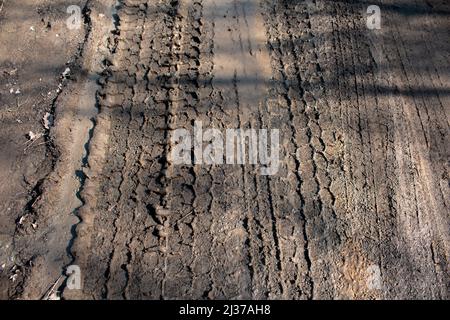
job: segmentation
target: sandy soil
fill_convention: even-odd
[[[448,299],[450,286],[449,141],[450,89],[450,4],[439,0],[386,0],[374,4],[367,1],[209,0],[89,0],[85,1],[0,0],[0,263],[0,299],[364,299]],[[208,129],[278,129],[280,133],[280,166],[276,175],[262,176],[257,165],[176,165],[171,159],[171,134],[180,127],[192,131],[196,120]],[[366,8],[372,4],[381,6],[382,29],[368,30]],[[69,30],[66,24],[70,4],[82,8],[82,28]],[[68,288],[66,269],[73,264],[81,268],[81,289]]]

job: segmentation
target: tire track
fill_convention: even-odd
[[[122,0],[117,6],[117,27],[109,39],[111,54],[100,82],[102,89],[98,94],[100,110],[91,148],[107,149],[106,154],[90,152],[84,196],[89,201],[79,212],[84,222],[76,229],[79,239],[74,246],[74,254],[84,273],[83,297],[101,299],[295,299],[445,297],[448,286],[447,249],[445,184],[448,166],[445,134],[449,131],[445,112],[445,76],[436,70],[442,58],[431,59],[422,73],[413,63],[415,51],[401,26],[392,23],[398,17],[394,9],[386,15],[386,31],[375,33],[366,29],[359,2],[223,0],[165,0],[155,3],[144,0]],[[201,121],[204,130],[214,128],[225,134],[225,129],[280,129],[280,169],[275,176],[261,176],[258,165],[241,163],[214,165],[202,163],[203,154],[191,151],[196,163],[177,166],[171,157],[174,130],[183,128],[192,134]],[[368,269],[374,266],[380,268],[382,287],[373,289],[367,283]],[[429,79],[434,87],[432,94],[421,89]],[[409,27],[415,25],[413,19],[407,19]]]

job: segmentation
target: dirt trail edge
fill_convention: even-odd
[[[113,8],[113,1],[108,4],[105,0],[101,6],[96,1],[87,1],[84,11],[85,27],[85,41],[71,71],[73,81],[69,81],[55,102],[55,124],[49,134],[58,153],[58,159],[51,174],[47,177],[41,188],[41,192],[33,205],[33,211],[29,213],[18,231],[15,241],[15,246],[20,249],[21,259],[28,256],[32,257],[29,264],[22,274],[23,278],[14,284],[21,298],[30,299],[48,298],[49,294],[55,293],[63,287],[66,277],[66,267],[73,262],[72,250],[73,240],[76,236],[74,228],[80,222],[78,209],[83,205],[84,201],[79,195],[80,191],[85,189],[88,168],[86,162],[87,157],[95,158],[95,154],[89,155],[88,147],[91,143],[91,134],[97,119],[97,83],[102,71],[105,57],[109,52],[107,40],[110,34],[110,30],[114,28],[112,11],[105,11],[103,6]],[[39,227],[33,231],[31,224]]]

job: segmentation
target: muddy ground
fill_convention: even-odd
[[[415,1],[241,0],[57,0],[0,1],[0,299],[449,299],[450,218],[449,214],[450,4],[442,0]],[[259,164],[176,165],[171,156],[174,145],[170,135],[181,127],[192,132],[195,121],[201,121],[204,128],[280,130],[279,168],[275,175],[262,175]],[[381,29],[370,30],[366,25],[368,5],[378,5],[381,10]],[[74,264],[80,267],[81,285],[78,290],[68,285],[66,269]],[[67,24],[71,4],[81,7],[81,28],[69,29]]]

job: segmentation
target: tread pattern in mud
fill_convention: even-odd
[[[448,173],[448,157],[448,124],[440,96],[433,95],[430,101],[424,94],[400,95],[401,83],[408,83],[411,88],[425,80],[416,77],[407,47],[399,45],[401,34],[370,35],[364,28],[359,3],[351,1],[244,1],[240,2],[203,0],[161,1],[157,4],[141,0],[124,0],[118,5],[118,28],[110,39],[111,57],[99,94],[101,111],[110,121],[108,148],[97,190],[88,190],[97,195],[93,224],[78,229],[90,234],[90,241],[79,242],[74,253],[84,273],[83,295],[93,298],[130,299],[287,298],[292,299],[355,298],[445,298],[448,293],[447,236],[440,223],[449,221],[441,214],[449,209],[445,199],[446,184],[435,185],[440,178],[425,175]],[[173,165],[170,156],[170,132],[181,127],[192,131],[195,120],[210,128],[276,128],[280,130],[280,169],[275,176],[261,176],[254,165]],[[265,28],[266,44],[261,50],[269,56],[271,76],[253,79],[246,73],[258,68],[259,54],[253,42],[250,12],[259,16]],[[373,266],[379,267],[383,276],[383,286],[375,289],[367,288],[367,271]],[[240,57],[246,66],[222,71],[220,57],[229,54],[228,60]],[[396,70],[401,65],[397,78],[379,71],[384,67]],[[438,71],[429,69],[428,74],[436,85],[440,80]],[[436,125],[439,135],[419,129]],[[229,49],[217,41],[222,38],[229,42]],[[395,13],[389,12],[386,20],[395,21]],[[253,91],[251,80],[262,89]],[[425,156],[432,149],[433,162]],[[439,196],[433,195],[430,188],[439,190]]]

